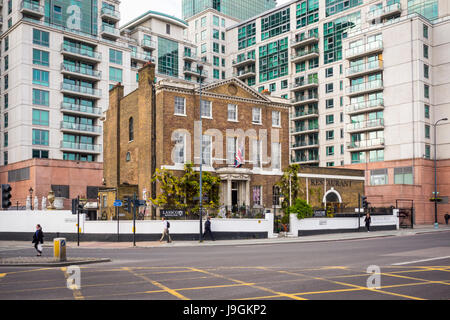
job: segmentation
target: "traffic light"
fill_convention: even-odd
[[[77,214],[78,203],[78,199],[76,198],[77,199],[72,199],[72,213],[73,215]]]
[[[126,212],[131,213],[132,208],[131,207],[131,203],[132,201],[130,197],[125,197],[123,203],[123,207]]]
[[[367,198],[366,196],[362,196],[362,205],[364,209],[368,209],[369,205],[369,201],[368,203]]]
[[[8,184],[4,184],[1,186],[2,190],[2,207],[3,209],[7,209],[11,206],[11,202],[10,200],[12,196],[11,195],[11,191],[12,189],[10,185]]]

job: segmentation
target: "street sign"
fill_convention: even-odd
[[[314,217],[325,217],[326,215],[326,211],[324,210],[315,210],[313,214]]]
[[[123,203],[122,202],[121,200],[115,200],[113,205],[115,206],[113,207],[121,207]]]
[[[145,206],[147,205],[146,200],[135,200],[135,205],[138,206]]]
[[[174,218],[177,217],[184,217],[185,215],[185,211],[181,209],[172,209],[174,210],[166,209],[162,209],[160,213],[162,217]]]

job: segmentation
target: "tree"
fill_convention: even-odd
[[[187,209],[191,212],[199,212],[199,201],[193,199],[199,196],[200,185],[199,180],[200,177],[199,172],[195,172],[192,164],[186,164],[183,175],[179,177],[175,176],[171,171],[164,169],[157,169],[152,181],[158,181],[162,192],[154,199],[151,199],[154,204],[162,207]],[[203,208],[217,208],[219,205],[219,194],[220,178],[214,176],[208,172],[202,172],[202,187],[203,195],[208,197],[208,200],[203,200]]]
[[[312,208],[305,200],[301,199],[296,199],[294,204],[293,206],[289,208],[289,212],[293,214],[297,214],[297,218],[300,219],[298,220],[314,216],[313,215],[313,210]]]
[[[300,193],[302,194],[304,193],[300,190],[299,179],[298,174],[301,166],[297,164],[293,164],[283,170],[284,172],[282,177],[280,181],[276,185],[281,188],[281,193],[284,197],[284,201],[281,205],[285,213],[289,214],[289,206],[290,196],[291,194],[291,199],[295,201],[300,195]]]

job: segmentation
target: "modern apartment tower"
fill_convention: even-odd
[[[241,20],[245,20],[250,18],[275,7],[277,3],[276,0],[182,0],[182,13],[183,19],[187,20],[192,17],[208,9],[213,9],[226,15]]]

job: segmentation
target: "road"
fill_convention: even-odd
[[[390,299],[398,300],[450,299],[450,231],[425,234],[356,240],[309,243],[298,243],[196,247],[166,247],[107,249],[68,248],[69,256],[111,258],[113,262],[84,266],[80,266],[81,288],[68,289],[66,285],[67,270],[63,268],[28,268],[0,267],[0,300],[79,299],[112,300],[116,299],[183,300],[248,300],[256,299],[311,300],[334,299],[338,300],[361,299],[365,300]],[[5,257],[35,255],[34,249],[27,247],[0,247],[0,256]],[[380,283],[370,282],[380,287],[375,289],[367,287],[369,265],[379,267]],[[44,255],[51,255],[51,248],[44,248]]]

